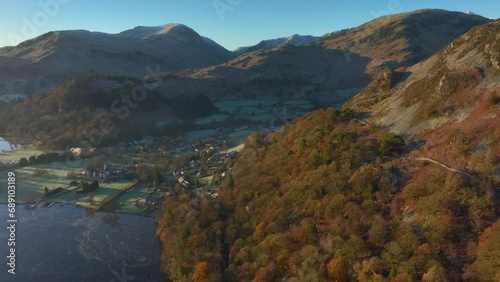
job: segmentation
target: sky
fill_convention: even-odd
[[[12,46],[50,31],[80,29],[110,33],[117,33],[138,26],[155,26],[171,23],[182,23],[192,28],[201,35],[208,37],[230,50],[243,46],[255,45],[262,40],[287,36],[295,34],[320,36],[333,31],[357,26],[383,15],[392,14],[427,8],[435,8],[465,12],[470,11],[483,16],[496,19],[500,16],[500,1],[482,0],[456,0],[452,1],[418,0],[353,0],[347,1],[331,0],[160,0],[0,0],[0,46]]]

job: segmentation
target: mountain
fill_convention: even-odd
[[[163,269],[171,280],[186,281],[201,277],[211,281],[497,281],[500,276],[500,209],[500,63],[500,20],[474,28],[451,42],[427,59],[412,66],[380,72],[373,81],[341,109],[324,109],[312,112],[296,119],[277,132],[249,136],[235,164],[222,177],[218,198],[204,197],[181,190],[166,199],[166,209],[158,225],[158,233],[163,244]],[[396,64],[405,65],[416,57],[409,55]],[[407,46],[400,50],[412,50]]]
[[[267,48],[280,44],[274,48],[249,51],[238,57],[211,40],[198,35],[195,31],[181,24],[172,24],[156,27],[139,27],[116,34],[81,31],[63,31],[51,32],[13,47],[0,48],[0,73],[2,94],[42,94],[71,76],[89,72],[128,76],[141,78],[148,73],[147,67],[154,69],[159,65],[162,73],[178,73],[179,81],[170,81],[168,91],[189,95],[189,91],[209,89],[209,94],[212,98],[221,99],[225,97],[276,96],[286,92],[292,95],[305,93],[323,105],[340,105],[365,86],[383,69],[405,67],[424,59],[476,25],[486,23],[490,20],[475,15],[439,10],[424,10],[414,12],[383,17],[358,27],[331,33],[308,44],[294,46],[313,38],[297,36],[262,42],[261,46]]]
[[[389,127],[395,132],[416,135],[427,129],[434,129],[444,124],[456,121],[463,121],[474,115],[474,111],[484,111],[488,108],[479,107],[480,103],[484,102],[500,88],[499,80],[500,60],[500,46],[497,42],[500,26],[500,21],[495,21],[486,25],[475,27],[426,60],[402,71],[390,72],[385,72],[376,79],[358,95],[347,102],[346,106],[367,112],[370,116],[368,119]]]
[[[44,92],[59,83],[72,76],[91,72],[118,75],[124,75],[141,78],[148,73],[147,67],[155,69],[158,64],[163,72],[176,72],[189,68],[196,68],[208,66],[223,62],[232,57],[231,52],[207,38],[201,36],[189,27],[179,24],[169,24],[164,26],[152,27],[138,27],[116,34],[110,34],[80,30],[50,32],[28,41],[23,42],[17,46],[0,48],[0,75],[4,94],[18,93],[23,94],[39,94]]]
[[[346,50],[364,57],[368,57],[372,60],[367,67],[367,71],[372,74],[377,73],[380,69],[389,68],[393,69],[410,66],[430,56],[455,39],[475,26],[487,23],[489,20],[478,15],[434,9],[427,9],[407,13],[384,16],[355,28],[346,30],[326,37],[314,43],[325,47]]]
[[[498,148],[490,152],[491,147],[500,140],[500,132],[497,127],[500,122],[499,108],[500,94],[500,46],[498,42],[500,31],[500,20],[489,24],[476,27],[448,45],[430,58],[409,68],[404,72],[387,72],[376,79],[357,96],[348,101],[345,106],[365,113],[367,122],[386,127],[393,132],[404,135],[424,145],[425,155],[458,168],[465,168],[478,165],[471,163],[474,158],[485,159],[486,155],[498,153]],[[415,157],[421,157],[424,152],[416,152]]]
[[[94,76],[100,77],[109,75],[135,81],[132,85],[138,85],[137,79],[142,79],[147,72],[144,66],[150,66],[155,73],[146,75],[158,80],[158,86],[150,96],[168,100],[179,99],[185,102],[197,95],[210,98],[210,103],[232,99],[261,99],[272,100],[273,107],[284,107],[287,100],[295,99],[297,103],[306,103],[315,107],[340,106],[372,81],[385,68],[392,66],[402,76],[410,74],[410,62],[427,56],[427,52],[444,46],[467,31],[469,27],[489,20],[474,15],[438,10],[424,10],[415,12],[384,17],[356,28],[332,33],[309,44],[296,46],[287,44],[268,50],[260,50],[249,52],[228,61],[222,58],[231,53],[208,39],[200,36],[186,26],[174,24],[157,27],[139,27],[114,35],[84,31],[69,31],[53,32],[13,47],[1,49],[0,64],[3,91],[18,91],[22,93],[36,93],[48,88],[41,100],[33,100],[16,106],[12,113],[18,117],[19,122],[9,122],[10,111],[5,111],[2,129],[26,137],[26,132],[39,133],[50,139],[43,131],[44,125],[39,123],[44,116],[52,116],[49,109],[57,109],[57,100],[61,93],[70,96],[77,92],[75,88],[90,89],[81,92],[84,97],[100,94],[107,97],[109,90],[104,86],[117,84],[114,80],[96,85],[104,85],[102,89],[98,89],[88,77],[75,86],[64,78],[84,72],[94,72]],[[153,123],[184,117],[199,118],[210,115],[210,106],[206,112],[198,110],[190,115],[183,110],[190,111],[190,107],[178,107],[181,111],[174,111],[160,103],[158,107],[173,114],[165,118],[159,109],[157,117],[152,114],[146,117],[143,110],[135,121],[143,121],[143,129],[146,121]],[[190,65],[213,60],[225,63],[203,68],[192,68],[168,75],[169,68],[182,69]],[[73,105],[74,109],[87,108],[92,112],[104,110],[109,112],[110,105],[86,104],[77,99],[81,105]],[[38,111],[31,110],[37,104],[50,105]],[[73,140],[66,139],[56,144],[73,144]],[[131,88],[119,82],[120,88],[122,92]],[[359,111],[370,111],[369,107],[362,108],[351,106]],[[56,121],[52,132],[59,134]],[[66,82],[53,87],[60,79]],[[343,50],[342,41],[350,48]],[[30,81],[35,81],[37,86],[30,86]],[[156,69],[158,63],[161,67],[158,74]],[[66,120],[62,115],[55,119]],[[105,75],[95,74],[98,70]],[[67,88],[67,81],[73,86]],[[362,94],[356,97],[366,97]]]
[[[319,39],[319,37],[312,36],[308,35],[300,35],[296,34],[286,37],[278,38],[276,39],[264,40],[253,46],[240,47],[233,52],[238,56],[245,53],[263,49],[266,50],[271,49],[285,45],[294,45],[294,46],[307,44],[315,40]]]
[[[183,72],[183,75],[199,78],[219,79],[246,86],[247,92],[257,95],[274,95],[282,92],[282,79],[299,82],[292,91],[299,93],[313,92],[320,100],[331,100],[345,91],[355,93],[365,86],[381,71],[387,68],[394,69],[408,67],[427,58],[476,25],[488,23],[488,19],[476,15],[440,10],[421,10],[413,12],[386,16],[374,20],[361,26],[332,33],[305,45],[281,45],[270,50],[262,49],[254,51],[247,50],[245,54],[217,66]],[[345,101],[346,97],[335,100]]]

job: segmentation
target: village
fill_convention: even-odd
[[[87,181],[95,181],[107,183],[125,180],[138,180],[137,184],[124,191],[114,199],[103,205],[104,209],[111,208],[120,213],[122,205],[130,205],[142,209],[142,214],[149,215],[154,209],[161,208],[164,197],[186,194],[192,197],[205,197],[218,198],[218,187],[226,178],[230,177],[235,159],[241,146],[229,150],[223,129],[218,129],[215,133],[190,141],[184,141],[175,146],[163,143],[158,140],[151,140],[145,139],[107,148],[99,148],[93,153],[113,162],[116,155],[112,152],[123,151],[141,155],[143,160],[134,160],[128,163],[105,164],[100,167],[91,167],[86,169],[77,177]],[[136,189],[140,189],[148,191],[147,195],[135,193]],[[249,129],[245,126],[231,131],[236,132]],[[162,159],[161,169],[157,168]],[[167,164],[166,159],[174,160]],[[137,194],[137,198],[132,197]],[[157,172],[154,171],[156,166]]]
[[[134,141],[120,143],[114,146],[95,148],[86,151],[82,148],[72,148],[65,152],[58,152],[59,156],[54,153],[39,154],[24,161],[11,161],[8,169],[13,169],[23,179],[28,180],[19,194],[29,208],[46,208],[56,204],[70,204],[96,211],[108,211],[149,216],[154,216],[160,213],[165,197],[184,195],[191,197],[202,197],[217,198],[220,185],[231,177],[232,168],[239,151],[243,148],[242,142],[245,137],[260,128],[243,125],[237,128],[219,128],[215,130],[199,132],[192,138],[179,138],[149,137]],[[83,186],[92,184],[98,183],[98,189],[82,192]],[[55,158],[45,162],[37,162],[49,154]],[[72,156],[66,161],[61,161],[66,153]],[[20,155],[22,150],[15,153]]]
[[[211,116],[195,121],[195,126],[179,134],[168,134],[160,136],[146,136],[121,142],[110,146],[98,146],[94,148],[74,147],[62,151],[48,152],[38,150],[38,141],[24,146],[18,150],[0,153],[0,174],[8,169],[15,171],[23,179],[24,189],[19,192],[21,202],[36,207],[46,207],[52,204],[70,204],[96,211],[107,211],[154,216],[160,213],[164,197],[184,195],[191,197],[207,197],[215,199],[219,196],[219,187],[232,180],[232,167],[246,137],[253,133],[276,131],[283,125],[282,119],[287,120],[293,116],[286,109],[295,105],[284,106],[283,113],[273,107],[271,102],[258,100],[235,100],[217,104],[217,111]],[[231,116],[232,110],[236,112],[232,123],[217,120],[225,112]],[[83,185],[89,185],[95,181],[99,183],[99,189],[83,192]],[[246,116],[251,109],[261,111],[252,116]],[[163,122],[154,126],[164,126]],[[268,106],[262,108],[260,104]]]

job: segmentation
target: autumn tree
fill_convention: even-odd
[[[470,281],[494,281],[496,274],[500,272],[500,220],[497,220],[493,225],[485,230],[480,236],[477,245],[477,249],[474,262],[471,264],[466,266],[464,276],[465,280]]]
[[[446,271],[443,267],[435,265],[428,269],[428,270],[422,277],[422,281],[425,282],[447,282],[448,280],[446,275]]]
[[[146,182],[150,181],[153,172],[151,166],[143,163],[136,165],[136,174],[139,178],[142,181]]]
[[[327,268],[328,276],[334,281],[342,282],[346,282],[350,281],[350,266],[345,260],[337,258],[334,258],[328,263]]]
[[[207,262],[203,261],[204,262],[197,263],[194,267],[194,269],[192,277],[193,282],[199,282],[203,281],[207,279],[209,274],[209,265]]]

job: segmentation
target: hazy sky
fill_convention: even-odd
[[[253,45],[264,39],[276,38],[296,34],[307,34],[319,36],[332,31],[356,26],[382,15],[409,11],[425,8],[438,8],[463,12],[470,11],[491,18],[498,18],[500,13],[500,1],[484,0],[459,0],[447,1],[425,0],[353,0],[347,1],[323,0],[160,0],[0,0],[0,46],[10,46],[52,30],[83,29],[111,33],[115,33],[141,25],[146,26],[154,26],[170,23],[182,23],[192,28],[199,33],[212,39],[231,50],[240,46]]]

